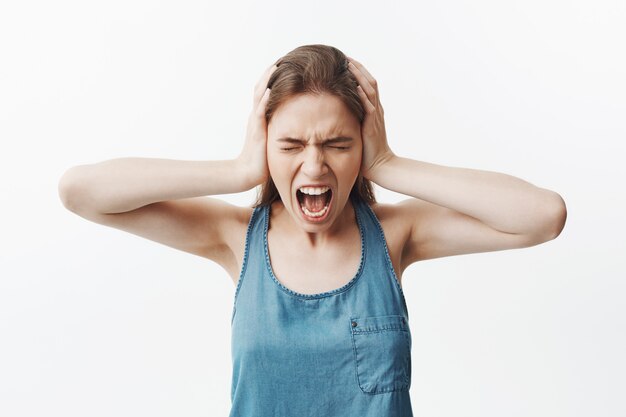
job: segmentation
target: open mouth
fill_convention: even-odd
[[[320,221],[326,218],[328,212],[332,201],[332,190],[327,186],[323,186],[321,187],[302,187],[296,191],[297,198],[301,211],[307,220],[314,221]]]

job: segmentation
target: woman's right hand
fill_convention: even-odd
[[[266,104],[269,98],[270,90],[267,86],[269,79],[271,75],[278,66],[274,64],[266,70],[255,86],[253,100],[253,107],[249,116],[248,120],[246,136],[244,147],[237,159],[245,172],[251,188],[262,183],[266,182],[269,177],[269,170],[267,162],[266,145],[267,147],[267,127],[265,117]]]

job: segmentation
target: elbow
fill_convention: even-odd
[[[526,242],[524,247],[538,245],[557,238],[561,233],[565,226],[567,215],[567,210],[565,202],[559,194],[549,190],[549,195],[542,203],[541,209],[533,216],[533,226],[528,232],[524,234],[526,238]]]
[[[546,209],[546,225],[544,228],[544,234],[547,233],[546,240],[553,240],[559,236],[564,228],[567,218],[567,208],[564,200],[558,193],[554,192],[548,209]]]
[[[75,166],[65,171],[59,180],[58,185],[58,195],[64,207],[69,210],[76,213],[79,205],[77,197],[80,193],[79,189],[81,185],[79,181],[82,175],[79,169],[79,166]]]

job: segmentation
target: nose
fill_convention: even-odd
[[[304,158],[301,169],[305,175],[311,178],[319,178],[324,176],[328,171],[328,167],[325,160],[324,152],[314,146],[312,146],[304,152]]]

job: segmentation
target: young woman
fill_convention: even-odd
[[[564,226],[567,208],[559,194],[502,173],[436,165],[395,155],[388,143],[376,81],[360,62],[327,45],[306,45],[293,50],[267,69],[256,85],[244,149],[234,161],[179,161],[162,159],[122,158],[70,169],[59,182],[59,193],[65,206],[86,219],[120,229],[217,262],[227,271],[236,286],[232,316],[232,346],[233,364],[231,416],[412,416],[409,394],[411,375],[411,337],[407,307],[401,285],[402,272],[413,262],[447,256],[534,246],[557,237]],[[240,192],[262,185],[258,200],[252,207],[239,207],[205,196]],[[371,182],[410,197],[397,204],[376,203]]]

